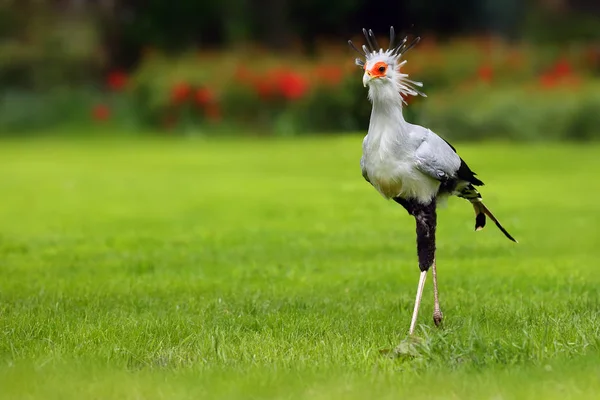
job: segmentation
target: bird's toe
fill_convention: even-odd
[[[440,310],[436,310],[433,314],[433,318],[435,325],[439,327],[440,326],[442,322],[443,316],[442,312]]]

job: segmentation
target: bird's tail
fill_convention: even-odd
[[[505,236],[512,241],[518,243],[512,236],[501,224],[498,220],[492,213],[484,204],[480,199],[475,200],[471,200],[471,202],[475,211],[476,217],[475,230],[477,231],[482,230],[486,223],[486,216],[490,218],[496,225]]]
[[[476,215],[475,226],[476,231],[483,229],[486,223],[486,216],[490,218],[507,238],[514,242],[518,243],[516,239],[513,238],[492,213],[484,204],[482,201],[481,195],[474,186],[470,184],[461,190],[458,196],[469,200],[473,206]]]

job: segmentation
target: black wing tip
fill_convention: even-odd
[[[458,176],[462,179],[467,181],[472,184],[476,186],[485,186],[484,182],[474,176],[477,174],[471,170],[466,163],[462,158],[460,158],[461,162],[458,172]],[[456,148],[446,139],[442,138],[455,153],[457,153]]]
[[[483,181],[480,180],[474,176],[476,174],[472,174],[474,175],[471,178],[470,183],[471,183],[476,186],[483,186],[485,185]]]
[[[461,162],[460,166],[457,172],[457,176],[461,179],[466,181],[476,186],[483,186],[484,182],[479,179],[475,176],[476,174],[470,168],[462,158],[460,158]]]

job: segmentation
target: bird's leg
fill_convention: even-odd
[[[434,258],[434,261],[432,267],[433,284],[434,294],[434,304],[433,319],[436,326],[440,326],[443,318],[443,315],[440,308],[439,301],[438,287],[437,282],[437,278],[436,263]]]
[[[409,334],[412,335],[415,327],[427,273],[430,267],[435,266],[435,241],[436,219],[436,202],[434,198],[430,203],[425,205],[414,202],[413,213],[416,221],[417,249],[419,265],[421,272],[413,314]]]
[[[414,308],[411,322],[409,331],[409,335],[413,335],[416,324],[417,318],[422,296],[427,274],[427,271],[422,271],[420,275],[419,283],[418,285]]]

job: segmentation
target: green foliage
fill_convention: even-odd
[[[353,74],[348,73],[348,65],[306,60],[299,57],[284,60],[267,56],[248,64],[247,59],[258,59],[257,55],[237,54],[200,55],[189,53],[177,58],[156,55],[147,58],[132,78],[130,89],[140,114],[148,125],[160,125],[165,115],[171,115],[174,126],[180,125],[185,114],[190,123],[201,127],[206,124],[243,127],[248,130],[281,135],[321,131],[356,130],[366,123],[368,108],[365,99],[366,95],[357,77],[361,73],[350,64]],[[200,90],[206,96],[199,96]]]
[[[296,399],[435,398],[594,398],[598,390],[600,343],[598,248],[598,186],[591,185],[600,170],[599,145],[574,146],[456,145],[459,152],[486,183],[483,192],[486,203],[521,242],[513,245],[492,225],[474,233],[472,207],[461,199],[450,200],[448,207],[439,211],[438,275],[445,326],[439,330],[433,327],[431,283],[427,284],[418,327],[419,342],[413,357],[391,358],[384,352],[406,339],[418,276],[413,221],[396,203],[384,201],[362,178],[358,167],[361,141],[357,136],[291,140],[183,140],[5,141],[0,147],[0,221],[0,333],[0,385],[4,398],[60,399],[285,398]],[[551,196],[557,189],[572,194],[584,187],[590,192],[585,196]]]
[[[600,19],[596,13],[592,12],[550,12],[542,10],[533,10],[527,15],[523,30],[523,35],[529,39],[537,42],[554,43],[561,43],[568,44],[580,41],[591,43],[597,42],[600,38]],[[550,25],[553,29],[547,29]]]
[[[593,111],[600,109],[600,85],[595,83],[580,87],[563,86],[549,89],[515,86],[490,90],[485,86],[466,91],[449,91],[445,93],[437,93],[435,98],[422,103],[418,118],[420,122],[446,137],[462,140],[474,140],[500,138],[514,140],[536,141],[553,140],[581,140],[600,139],[600,118],[598,113]]]
[[[70,87],[89,84],[98,77],[104,61],[98,48],[101,40],[93,18],[88,15],[79,15],[74,19],[62,14],[52,13],[46,5],[40,4],[39,9],[26,7],[22,10],[17,7],[0,7],[0,26],[4,18],[12,22],[4,26],[4,32],[0,32],[0,82],[0,86],[4,88],[39,90],[66,86]]]
[[[342,63],[335,57],[314,60],[299,58],[282,59],[251,54],[233,54],[199,55],[191,53],[177,58],[155,55],[147,58],[132,80],[131,90],[138,106],[138,113],[149,126],[164,126],[165,115],[173,126],[206,127],[208,132],[216,127],[238,127],[265,134],[298,134],[317,131],[365,130],[371,108],[366,99],[366,91],[360,83],[360,72],[347,59]],[[570,59],[550,57],[545,49],[534,52],[524,47],[512,48],[487,40],[475,41],[457,41],[447,46],[425,43],[421,52],[414,52],[406,71],[424,83],[428,99],[412,98],[404,113],[409,121],[427,125],[462,139],[478,139],[498,136],[521,140],[592,139],[597,135],[595,113],[588,113],[598,102],[596,79],[590,79],[590,63],[586,64],[584,48]],[[197,104],[196,90],[206,90],[210,95],[210,104]],[[217,118],[207,118],[207,106],[219,111]],[[494,53],[486,57],[484,50]],[[183,96],[176,95],[183,88]]]
[[[296,54],[283,57],[254,50],[241,50],[234,52],[189,52],[175,56],[148,49],[139,67],[131,75],[119,70],[111,71],[96,91],[82,85],[68,85],[30,91],[18,90],[6,91],[0,103],[0,132],[22,132],[68,124],[87,123],[140,128],[190,134],[221,134],[226,131],[254,132],[264,135],[296,135],[314,132],[364,131],[368,125],[370,110],[366,89],[361,86],[361,72],[347,53],[339,54],[337,45],[330,49],[325,46],[312,58]],[[568,56],[551,47],[511,46],[489,38],[475,38],[468,40],[458,40],[442,45],[426,40],[410,56],[404,70],[414,79],[424,82],[428,98],[408,98],[410,105],[403,110],[408,121],[428,126],[446,136],[474,140],[497,137],[521,140],[596,139],[597,133],[598,84],[597,73],[600,61],[593,49],[582,46],[573,49]],[[106,108],[97,112],[97,106]]]
[[[137,113],[130,98],[112,93],[99,91],[93,87],[87,88],[81,87],[76,89],[64,88],[40,92],[9,90],[3,93],[0,99],[0,136],[27,135],[35,135],[42,131],[54,131],[69,127],[77,127],[83,135],[88,130],[81,127],[100,127],[109,125],[114,127],[127,128],[141,127]]]

